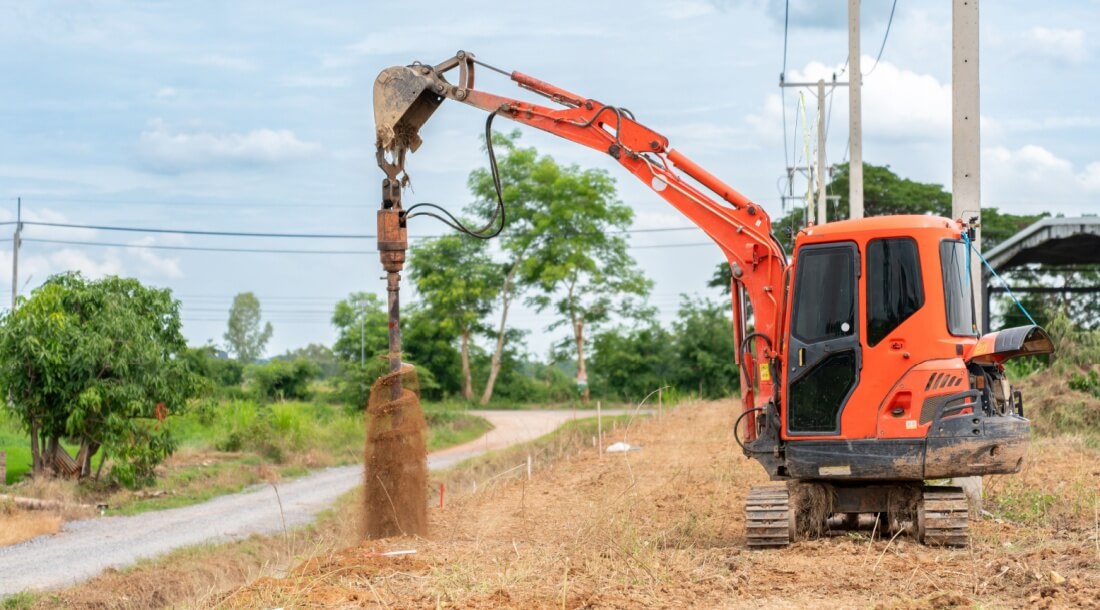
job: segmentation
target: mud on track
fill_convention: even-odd
[[[306,560],[285,578],[259,580],[220,603],[235,608],[307,607],[542,607],[593,608],[685,607],[801,608],[1100,607],[1100,568],[1091,508],[1031,526],[987,520],[973,524],[972,549],[954,550],[927,548],[905,538],[871,541],[864,535],[845,535],[797,543],[787,550],[745,551],[742,506],[749,485],[765,480],[759,466],[740,455],[730,437],[734,403],[697,403],[626,431],[630,443],[643,446],[641,451],[601,456],[590,449],[536,473],[533,479],[505,477],[476,491],[453,495],[445,510],[431,509],[428,539],[393,538]],[[1056,493],[1057,481],[1100,482],[1100,452],[1078,443],[1047,442],[1028,467],[1039,475],[1020,477],[1011,493]],[[401,558],[379,557],[381,550],[416,548],[417,555]],[[996,492],[1010,488],[1000,480],[986,483]]]

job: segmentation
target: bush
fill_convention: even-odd
[[[311,397],[310,382],[321,376],[321,368],[313,362],[303,359],[299,359],[292,362],[278,360],[263,364],[250,365],[246,371],[249,381],[260,400],[307,400]]]
[[[346,362],[340,375],[336,382],[337,394],[341,402],[351,410],[365,410],[368,403],[371,387],[378,378],[388,374],[388,360],[379,357],[369,360],[361,366],[358,362]],[[431,395],[438,389],[438,385],[431,371],[423,367],[414,364],[422,396]]]

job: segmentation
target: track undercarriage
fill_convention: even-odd
[[[886,536],[907,533],[926,545],[964,547],[968,544],[968,503],[961,487],[925,486],[918,482],[881,483],[869,485],[850,485],[813,481],[792,481],[784,483],[753,486],[746,504],[746,540],[750,548],[769,548],[784,547],[797,540],[817,537],[844,530],[866,530]]]

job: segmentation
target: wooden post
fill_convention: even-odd
[[[6,485],[6,452],[0,450],[0,485]]]
[[[602,429],[602,412],[601,401],[597,401],[597,414],[598,432],[597,437],[598,449],[600,457],[602,458],[603,452]]]

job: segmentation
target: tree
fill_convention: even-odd
[[[92,281],[73,271],[51,277],[15,310],[0,317],[0,383],[11,399],[11,406],[30,435],[33,473],[38,476],[56,469],[66,475],[83,478],[90,475],[92,458],[102,449],[101,468],[109,455],[112,461],[111,477],[129,487],[151,482],[155,467],[176,448],[166,417],[186,410],[187,400],[203,388],[202,378],[192,370],[181,328],[179,304],[170,291],[145,287],[134,279],[111,277]],[[79,445],[75,458],[60,444],[63,438]]]
[[[486,241],[458,235],[450,235],[426,242],[420,242],[410,253],[408,264],[410,276],[425,303],[426,309],[434,312],[433,318],[443,332],[457,332],[460,339],[460,353],[462,377],[462,395],[465,400],[472,400],[474,395],[470,358],[471,336],[489,331],[483,323],[500,291],[503,275],[502,266],[494,262],[488,254]]]
[[[322,371],[318,364],[303,358],[292,360],[277,359],[268,363],[250,365],[246,372],[247,377],[255,386],[256,392],[262,400],[307,400],[311,397],[310,383],[321,376]]]
[[[261,307],[258,299],[251,291],[237,294],[229,311],[228,327],[224,337],[228,346],[228,351],[236,354],[237,359],[245,363],[251,363],[261,356],[267,343],[270,339],[273,332],[270,322],[264,323],[261,328]]]
[[[383,302],[377,294],[356,291],[335,305],[332,321],[338,332],[338,337],[333,349],[336,355],[345,361],[363,361],[377,354],[385,354],[388,350],[388,315]]]
[[[865,217],[898,214],[927,214],[943,216],[951,216],[951,194],[938,184],[923,183],[900,177],[890,170],[889,166],[880,166],[864,163],[864,203]],[[850,216],[849,191],[849,164],[836,165],[833,179],[827,185],[827,192],[840,196],[835,209],[829,209],[829,220],[845,219]],[[794,235],[806,225],[806,211],[804,205],[794,207],[773,223],[773,231],[788,253],[793,249]]]
[[[339,374],[340,365],[333,350],[325,345],[312,343],[293,350],[288,349],[286,353],[273,359],[292,361],[303,359],[311,362],[317,366],[320,371],[320,379],[326,379]]]
[[[341,393],[347,402],[354,404],[365,398],[374,379],[388,371],[388,316],[381,298],[372,293],[358,292],[337,303],[332,320],[339,333],[333,351],[343,364]],[[441,398],[444,394],[458,391],[459,353],[453,346],[457,338],[457,328],[440,325],[439,314],[415,303],[405,307],[402,317],[403,360],[417,366],[421,395],[426,398]]]
[[[575,166],[561,166],[548,156],[540,156],[534,148],[522,148],[517,145],[518,130],[509,135],[493,134],[493,144],[505,151],[499,158],[498,171],[508,223],[501,235],[501,246],[506,256],[504,277],[501,289],[501,317],[497,332],[497,341],[481,403],[485,404],[491,398],[507,333],[507,317],[512,300],[520,291],[532,285],[541,292],[530,301],[541,311],[552,306],[561,316],[561,322],[570,324],[578,360],[578,380],[584,380],[584,325],[598,323],[606,319],[617,298],[624,294],[644,294],[648,289],[648,283],[634,266],[621,235],[609,235],[608,231],[629,226],[632,210],[615,199],[614,182],[603,170],[582,170]],[[472,172],[469,181],[470,189],[478,199],[469,209],[483,217],[497,204],[493,176],[483,168]]]
[[[639,401],[654,390],[674,381],[676,354],[673,336],[654,319],[649,317],[633,328],[612,328],[596,334],[593,341],[593,354],[591,364],[593,375],[593,387],[606,395],[615,396],[632,401]]]
[[[673,378],[675,385],[684,389],[697,390],[701,397],[712,398],[728,397],[738,390],[740,383],[740,376],[735,359],[731,314],[728,305],[704,299],[693,299],[684,295],[673,328],[675,350]]]

